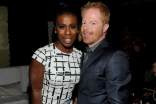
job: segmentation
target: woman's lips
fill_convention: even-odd
[[[68,38],[64,39],[65,43],[71,43],[72,39],[70,38],[66,39]]]

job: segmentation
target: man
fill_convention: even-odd
[[[100,2],[89,2],[81,8],[82,24],[81,30],[84,43],[88,44],[88,47],[87,52],[90,48],[91,52],[92,53],[84,53],[82,63],[80,79],[78,87],[78,94],[77,103],[80,104],[128,104],[130,96],[129,87],[128,83],[129,83],[131,79],[131,75],[129,70],[129,66],[127,57],[124,52],[118,49],[107,41],[106,36],[107,30],[109,27],[109,22],[110,14],[109,10],[106,5]]]

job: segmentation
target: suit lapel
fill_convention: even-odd
[[[102,54],[104,50],[103,49],[103,48],[108,46],[108,43],[106,39],[104,39],[101,43],[93,52],[89,57],[84,65],[83,64],[83,58],[84,54],[82,57],[81,64],[81,70],[80,81],[81,81],[87,69],[92,63],[96,58],[97,60],[97,56],[98,58],[101,54],[101,52]]]
[[[81,57],[81,61],[80,65],[81,69],[83,67],[83,63],[84,55],[84,50],[83,53]]]

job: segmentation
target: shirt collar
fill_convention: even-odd
[[[92,47],[90,48],[87,46],[86,49],[88,49],[88,48],[91,49],[92,52],[99,46],[103,39],[101,41],[96,44]]]

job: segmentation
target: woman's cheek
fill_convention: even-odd
[[[153,74],[156,76],[156,73]]]

